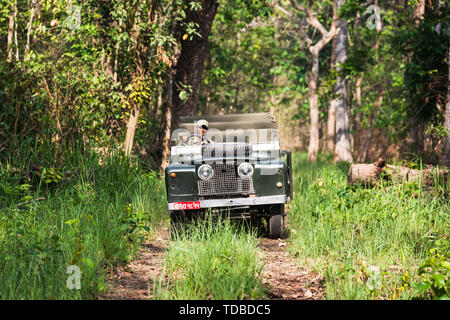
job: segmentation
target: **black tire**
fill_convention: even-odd
[[[276,214],[271,216],[270,217],[268,223],[268,234],[269,238],[273,239],[278,238],[281,236],[281,231],[282,233],[283,227],[284,217],[280,214]]]

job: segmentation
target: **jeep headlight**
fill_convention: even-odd
[[[200,166],[198,170],[198,175],[200,179],[205,180],[209,180],[213,177],[214,171],[211,166],[207,164],[204,164]]]
[[[238,168],[238,173],[241,178],[250,178],[253,174],[254,170],[252,165],[246,162],[244,162],[240,164]]]

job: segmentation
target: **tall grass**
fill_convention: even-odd
[[[50,164],[45,165],[32,177],[25,178],[21,171],[13,170],[13,167],[23,168],[26,164],[3,161],[0,171],[0,299],[85,299],[92,298],[107,289],[106,274],[112,265],[129,261],[141,242],[165,217],[166,206],[161,179],[155,172],[145,172],[140,164],[114,153],[103,158],[100,166],[98,157],[93,153],[88,155],[75,151],[66,154],[64,165],[55,168]],[[77,265],[81,271],[81,289],[68,289],[67,280],[71,274],[67,272],[70,265]]]
[[[450,227],[450,206],[448,200],[433,191],[425,192],[419,184],[400,184],[380,185],[372,189],[348,186],[346,178],[348,166],[335,166],[330,159],[322,158],[317,165],[308,164],[304,154],[294,154],[294,167],[295,195],[290,214],[291,226],[295,231],[292,237],[292,253],[299,257],[300,262],[308,265],[322,274],[326,280],[327,299],[398,299],[408,299],[413,297],[414,293],[409,284],[416,274],[419,264],[424,260],[429,249],[433,247],[437,240],[448,238]]]
[[[168,277],[167,281],[160,279],[156,279],[155,292],[157,299],[222,299],[226,300],[233,299],[252,299],[261,298],[265,296],[261,275],[263,265],[259,259],[258,254],[256,233],[241,225],[232,225],[229,220],[222,223],[213,222],[210,218],[187,226],[184,230],[178,233],[171,242],[167,252],[165,266]]]

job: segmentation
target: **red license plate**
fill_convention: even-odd
[[[200,209],[200,201],[193,201],[191,202],[174,202],[173,205],[173,210],[189,210]]]

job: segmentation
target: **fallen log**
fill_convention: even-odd
[[[399,183],[410,182],[420,182],[424,185],[431,186],[438,182],[448,182],[449,174],[449,170],[439,169],[429,165],[427,165],[422,170],[412,169],[407,167],[390,165],[385,163],[385,158],[379,158],[374,164],[352,164],[349,169],[348,176],[348,183],[352,185],[360,184],[372,187],[381,181],[395,181]]]

